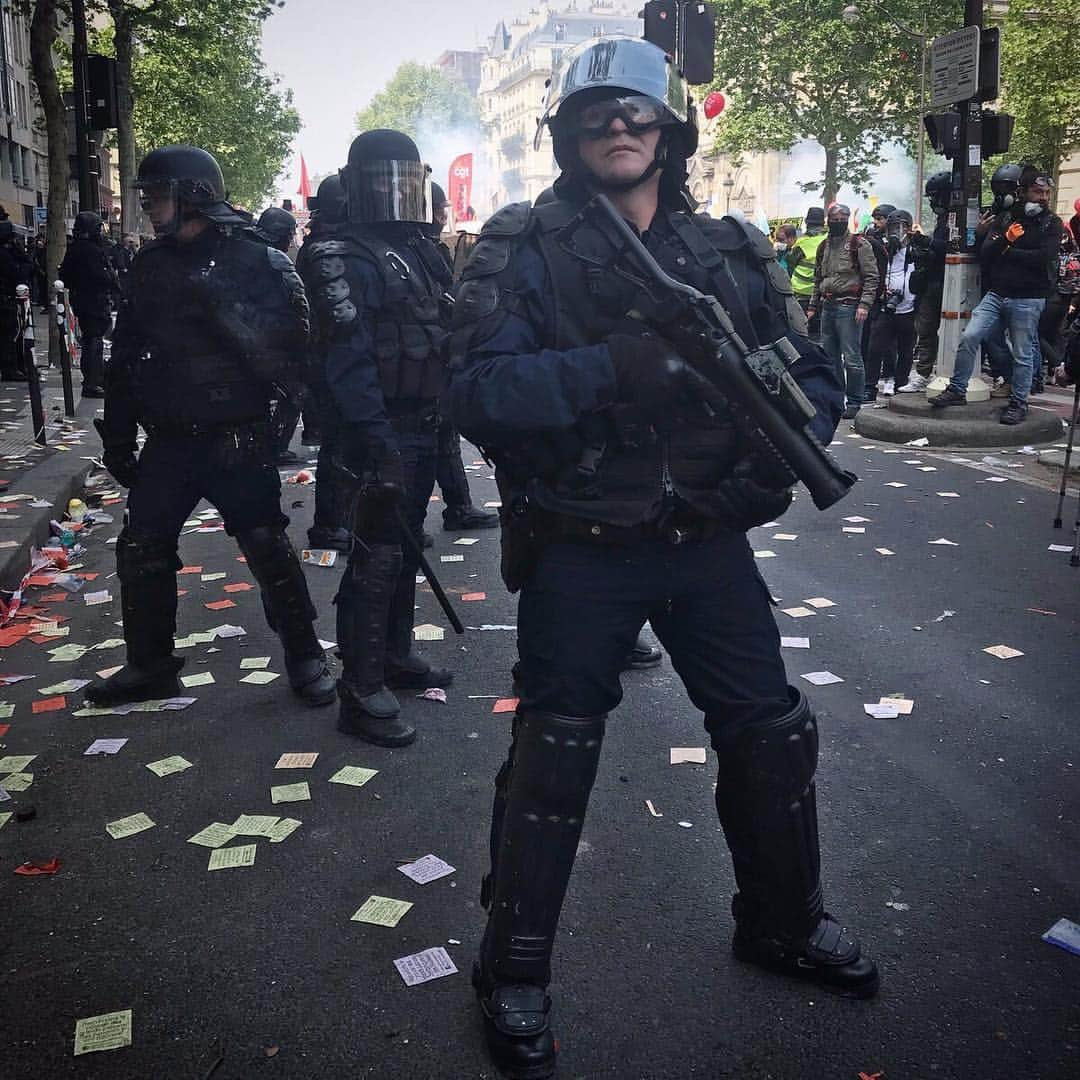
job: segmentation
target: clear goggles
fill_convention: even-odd
[[[614,119],[621,119],[629,131],[635,134],[641,134],[657,126],[676,123],[676,119],[658,100],[646,95],[627,95],[600,100],[584,106],[573,115],[572,128],[576,134],[592,139],[605,138]]]

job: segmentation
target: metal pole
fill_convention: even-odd
[[[75,412],[71,368],[71,360],[67,345],[66,323],[67,313],[67,296],[63,281],[57,280],[54,284],[54,307],[58,328],[58,343],[59,351],[58,362],[61,372],[65,412],[66,417],[75,417]]]
[[[24,369],[26,373],[35,441],[42,446],[46,445],[45,419],[39,377],[33,347],[34,335],[29,287],[25,285],[18,285],[16,292],[18,307],[18,335],[17,348],[21,351]]]
[[[87,39],[85,0],[72,0],[73,44],[72,48],[76,139],[76,151],[78,170],[79,204],[80,211],[97,211],[97,186],[90,174],[90,165],[86,83]]]
[[[926,111],[926,88],[928,43],[927,36],[928,28],[926,10],[923,14],[922,34],[920,42],[921,58],[919,98],[919,114],[917,118],[917,155],[915,205],[915,223],[921,227],[923,214],[924,180],[925,166],[925,133],[923,127],[923,117]]]
[[[1061,483],[1056,513],[1053,523],[1053,528],[1058,529],[1062,528],[1062,515],[1064,502],[1066,495],[1067,482],[1077,423],[1080,418],[1080,380],[1075,386],[1072,416],[1066,450],[1064,457]]]

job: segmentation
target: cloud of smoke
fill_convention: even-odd
[[[473,207],[486,206],[488,193],[486,179],[483,174],[481,154],[483,147],[483,135],[478,125],[441,126],[430,121],[422,120],[417,133],[416,142],[422,158],[432,169],[432,179],[448,192],[449,169],[453,160],[461,154],[472,153],[474,157],[474,168],[472,202]]]

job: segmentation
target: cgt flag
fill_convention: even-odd
[[[475,212],[471,204],[473,171],[473,155],[468,153],[457,156],[451,164],[449,171],[448,197],[454,224],[475,219]]]

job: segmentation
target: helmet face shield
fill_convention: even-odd
[[[428,224],[432,222],[432,207],[430,169],[422,162],[396,160],[376,160],[369,162],[348,165],[340,172],[344,188],[348,220],[361,223],[402,222]]]
[[[131,186],[140,209],[139,232],[145,232],[145,222],[148,222],[155,236],[159,237],[171,235],[177,231],[182,223],[182,218],[178,183],[174,180],[163,179],[137,180]]]
[[[656,100],[644,95],[621,95],[591,102],[574,111],[574,116],[569,128],[575,134],[592,139],[603,138],[607,133],[613,120],[617,118],[621,119],[629,131],[639,135],[657,126],[677,122],[670,112]]]
[[[613,36],[585,41],[567,51],[552,75],[545,101],[545,108],[533,144],[539,150],[544,126],[556,119],[566,103],[584,91],[609,88],[613,96],[649,98],[677,124],[687,124],[692,119],[687,84],[669,57],[658,47],[641,39]]]

